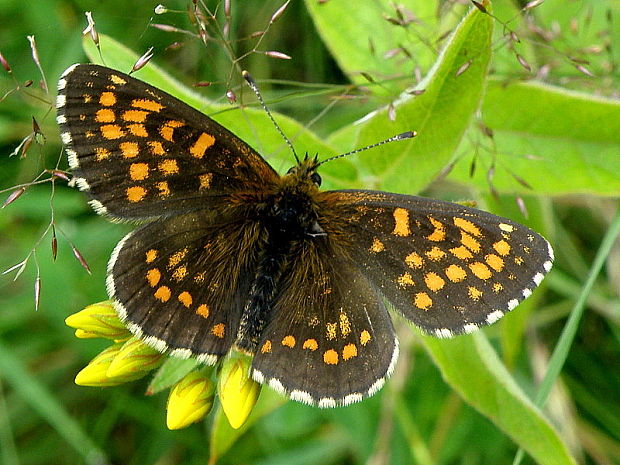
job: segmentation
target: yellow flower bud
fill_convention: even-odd
[[[122,343],[118,343],[112,345],[103,351],[98,355],[84,368],[76,375],[75,382],[77,385],[84,386],[112,386],[124,383],[124,381],[113,380],[107,377],[106,373],[112,361],[119,352],[123,344]]]
[[[176,384],[170,392],[167,405],[167,427],[171,430],[175,430],[184,428],[200,420],[208,414],[213,406],[215,387],[214,383],[200,371],[195,370],[189,373]]]
[[[119,379],[123,379],[130,381],[141,378],[153,369],[158,367],[162,363],[164,355],[163,354],[148,346],[135,337],[133,337],[124,343],[116,356],[109,366],[106,373],[108,378]]]
[[[77,329],[76,336],[83,338],[101,337],[116,340],[126,340],[132,335],[120,319],[119,319],[111,301],[103,301],[89,306],[78,312],[66,318],[65,323],[69,326]]]
[[[75,330],[75,337],[84,339],[91,338],[100,338],[99,334],[94,333],[83,330],[84,329],[79,329],[79,328]]]
[[[257,401],[260,391],[261,386],[251,378],[249,374],[251,363],[251,357],[237,352],[232,352],[223,362],[219,378],[219,383],[218,387],[221,404],[231,426],[236,429],[240,428],[246,421]]]

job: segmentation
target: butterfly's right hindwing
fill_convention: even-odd
[[[378,291],[347,256],[326,237],[322,236],[295,244],[291,256],[295,258],[286,266],[252,365],[254,379],[264,383],[298,401],[322,407],[342,406],[358,401],[378,391],[394,368],[398,355],[398,344],[390,316]]]

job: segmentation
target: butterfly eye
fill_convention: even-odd
[[[322,180],[321,176],[317,173],[315,172],[310,175],[310,179],[319,187],[320,187]]]

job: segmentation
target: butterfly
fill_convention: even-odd
[[[95,211],[113,220],[141,222],[140,226],[125,236],[113,250],[107,269],[107,291],[126,326],[147,344],[174,357],[193,358],[211,366],[233,349],[252,355],[251,376],[295,400],[320,407],[345,406],[378,392],[395,367],[399,345],[388,309],[393,309],[428,334],[443,338],[473,331],[496,321],[530,295],[553,265],[553,250],[547,241],[536,232],[511,220],[459,204],[413,196],[367,190],[321,190],[318,158],[305,156],[282,177],[251,146],[207,116],[161,90],[116,70],[92,64],[76,64],[67,69],[58,82],[57,119],[76,185],[87,194]]]

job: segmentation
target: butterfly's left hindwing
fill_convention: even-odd
[[[330,225],[337,225],[333,231],[346,231],[341,240],[349,246],[357,267],[373,282],[400,313],[426,332],[439,337],[446,337],[469,332],[496,321],[530,295],[552,266],[553,252],[547,241],[531,229],[504,218],[486,212],[452,203],[418,197],[371,191],[334,191],[323,193],[325,230],[330,234]]]
[[[117,310],[132,332],[144,339],[147,343],[161,351],[170,350],[173,356],[185,357],[193,356],[206,363],[213,364],[219,356],[226,354],[236,339],[240,317],[249,291],[255,266],[258,235],[255,228],[233,221],[224,221],[219,211],[200,210],[183,215],[156,220],[128,234],[117,246],[109,263],[107,282],[109,295],[115,302]]]
[[[97,65],[80,64],[68,68],[59,81],[58,110],[58,121],[61,128],[61,137],[67,148],[69,163],[75,174],[78,187],[87,192],[96,211],[118,219],[143,219],[177,214],[203,207],[210,199],[234,192],[253,192],[275,181],[279,176],[252,148],[218,123],[167,93],[123,73]]]

